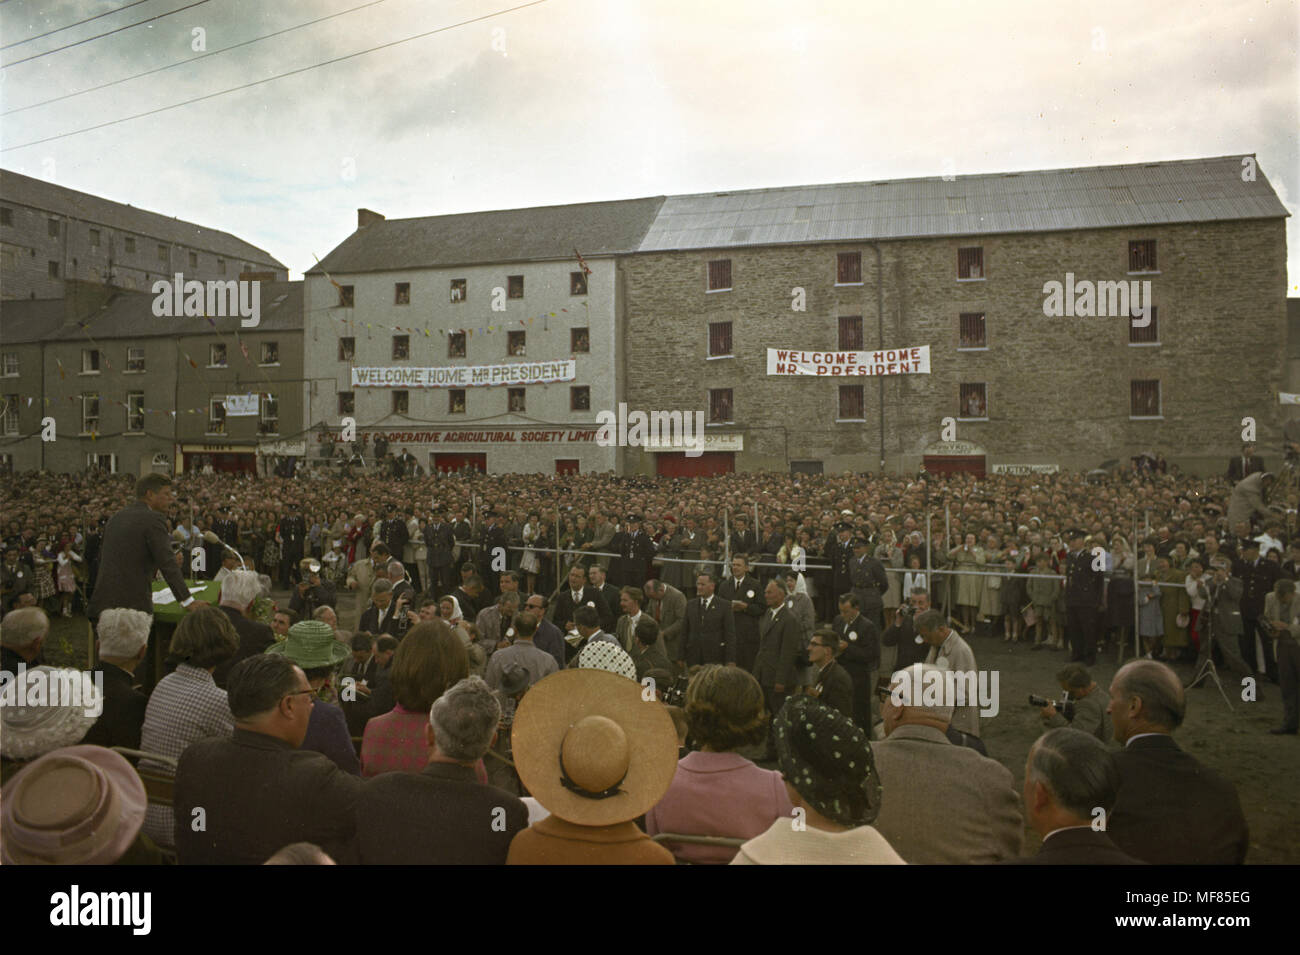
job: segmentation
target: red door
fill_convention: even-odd
[[[578,459],[556,459],[555,464],[555,473],[560,475],[569,474],[576,474],[580,473],[580,463]]]
[[[984,477],[986,473],[986,459],[983,455],[971,456],[924,455],[923,460],[923,466],[928,473],[939,474],[971,473],[978,477]]]
[[[481,473],[486,473],[486,453],[437,453],[433,454],[434,462],[434,470],[438,472],[457,472],[468,466]]]
[[[688,457],[685,452],[658,452],[656,456],[657,475],[668,477],[680,477],[711,476],[733,473],[735,469],[735,452],[705,452],[697,457]]]

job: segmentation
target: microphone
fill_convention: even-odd
[[[247,568],[243,558],[236,549],[220,540],[220,538],[210,530],[204,532],[202,536],[205,542],[215,544],[219,544],[236,555],[240,559],[241,568],[246,570]]]

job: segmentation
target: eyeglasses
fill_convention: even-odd
[[[299,695],[306,694],[309,696],[309,703],[313,705],[315,701],[314,698],[316,691],[310,688],[306,688],[286,694],[286,698]]]

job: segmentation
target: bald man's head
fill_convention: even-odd
[[[1131,737],[1144,733],[1157,733],[1168,734],[1181,725],[1185,716],[1186,706],[1184,691],[1180,680],[1169,666],[1155,660],[1137,660],[1124,665],[1116,674],[1111,683],[1109,709],[1114,726],[1115,740],[1125,744]]]

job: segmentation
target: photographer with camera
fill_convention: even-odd
[[[915,629],[913,623],[916,614],[925,612],[930,606],[929,591],[924,587],[914,587],[909,594],[908,603],[898,608],[894,615],[892,624],[885,631],[882,637],[882,644],[887,647],[896,647],[896,656],[891,672],[906,668],[915,663],[924,662],[930,648],[920,638]]]
[[[290,600],[290,609],[297,613],[300,620],[311,619],[316,609],[321,606],[334,607],[337,599],[334,584],[323,580],[320,574],[321,564],[313,558],[304,558],[299,563],[301,578],[296,585]]]
[[[1086,667],[1078,663],[1069,663],[1056,674],[1056,679],[1065,695],[1059,708],[1055,703],[1041,697],[1031,696],[1031,704],[1039,706],[1044,725],[1048,728],[1069,727],[1092,735],[1106,745],[1113,743],[1113,728],[1107,711],[1108,697],[1102,692]]]

